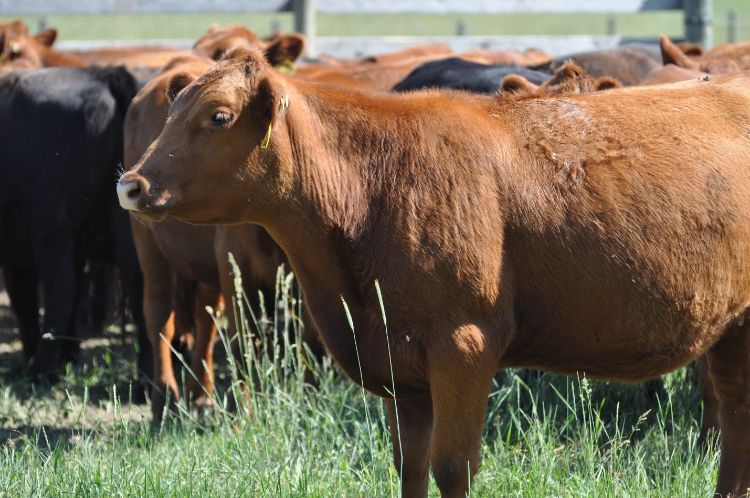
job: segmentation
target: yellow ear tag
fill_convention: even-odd
[[[279,105],[279,111],[283,113],[284,112],[289,108],[289,99],[288,95],[284,95],[280,100]]]
[[[270,122],[267,131],[260,145],[261,149],[265,149],[268,147],[270,140],[272,132],[272,122]]]
[[[266,133],[260,145],[261,149],[266,149],[270,142],[272,131],[272,122],[270,122]],[[280,114],[283,114],[289,107],[289,100],[288,95],[284,95],[280,100],[278,109]]]
[[[293,61],[289,60],[290,59],[286,59],[274,67],[277,71],[283,74],[288,75],[293,75],[295,71],[294,65]]]

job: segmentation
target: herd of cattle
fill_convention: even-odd
[[[195,374],[185,389],[195,407],[207,402],[212,388],[215,323],[204,310],[234,296],[234,275],[226,254],[235,255],[248,297],[266,293],[269,307],[279,264],[289,262],[305,292],[304,340],[313,355],[330,354],[351,378],[386,399],[394,440],[397,402],[401,445],[393,444],[404,496],[426,496],[430,467],[443,497],[464,496],[478,466],[481,431],[492,375],[507,367],[533,368],[635,382],[698,360],[705,409],[704,428],[721,427],[721,456],[717,494],[743,497],[750,486],[750,322],[744,320],[750,301],[750,93],[750,42],[708,49],[660,38],[660,47],[633,45],[554,58],[535,50],[455,53],[440,43],[354,60],[322,58],[298,64],[305,38],[293,33],[262,39],[243,27],[212,28],[188,51],[151,46],[65,52],[54,49],[56,31],[49,29],[32,36],[23,22],[0,23],[0,262],[31,374],[47,378],[76,354],[77,315],[94,267],[112,268],[139,334],[139,367],[149,380],[154,418],[180,394],[172,367],[172,342],[190,343]],[[238,330],[231,306],[225,306],[230,338]],[[354,337],[341,304],[343,298],[354,320]],[[385,329],[377,280],[389,325]]]

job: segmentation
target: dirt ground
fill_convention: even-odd
[[[6,292],[0,294],[0,445],[16,446],[23,443],[37,444],[41,449],[53,447],[58,442],[74,444],[89,431],[101,432],[102,427],[125,421],[143,421],[151,418],[148,405],[129,402],[131,390],[136,388],[134,365],[135,353],[132,334],[109,327],[101,337],[85,338],[81,344],[81,360],[77,366],[68,368],[57,385],[34,385],[27,376],[16,325]]]

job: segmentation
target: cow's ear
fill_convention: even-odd
[[[296,61],[303,52],[305,47],[305,38],[301,35],[292,33],[292,34],[281,35],[276,37],[267,44],[265,48],[265,56],[269,63],[274,66]]]
[[[34,35],[35,40],[41,44],[48,47],[52,46],[56,40],[58,33],[57,29],[53,28],[48,28]]]
[[[686,55],[690,57],[699,57],[704,54],[704,50],[702,46],[698,44],[694,43],[687,42],[677,43],[678,48]]]
[[[274,81],[267,77],[260,80],[258,86],[254,103],[257,108],[257,113],[263,118],[261,122],[267,123],[267,128],[265,128],[265,133],[261,140],[260,147],[264,149],[268,147],[271,141],[274,129],[278,128],[291,103],[289,97],[284,88],[280,83]]]
[[[517,74],[511,74],[504,78],[501,83],[501,91],[506,92],[518,93],[523,92],[534,93],[538,88],[538,86],[532,83],[522,76]]]
[[[612,77],[606,76],[598,78],[595,82],[594,87],[596,91],[608,90],[623,87],[623,84],[617,79]]]
[[[171,77],[166,88],[166,95],[167,99],[170,104],[174,101],[177,95],[186,87],[196,79],[196,76],[187,72],[178,72]]]
[[[663,63],[664,65],[673,64],[688,69],[699,70],[699,64],[696,62],[691,60],[665,35],[661,35],[659,41]]]

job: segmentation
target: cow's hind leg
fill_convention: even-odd
[[[480,458],[481,432],[492,378],[495,371],[496,359],[489,352],[490,347],[480,329],[470,324],[454,330],[452,344],[444,349],[428,352],[429,379],[433,410],[433,429],[431,439],[430,457],[433,475],[443,498],[462,498],[466,496],[470,482],[478,469]]]
[[[427,496],[430,459],[430,442],[432,431],[432,402],[429,395],[397,400],[398,416],[398,424],[393,399],[385,399],[389,420],[389,424],[393,445],[394,464],[401,477],[401,494],[404,498],[423,497]]]
[[[703,405],[703,409],[701,427],[698,441],[701,446],[706,446],[712,434],[717,437],[720,426],[719,417],[719,401],[716,396],[710,377],[707,357],[704,355],[695,361],[695,365],[697,377]]]
[[[721,449],[719,475],[716,490],[717,494],[724,497],[729,496],[736,497],[748,495],[750,487],[750,321],[744,325],[731,327],[721,339],[707,354],[710,379],[719,403],[719,418],[721,429]]]

